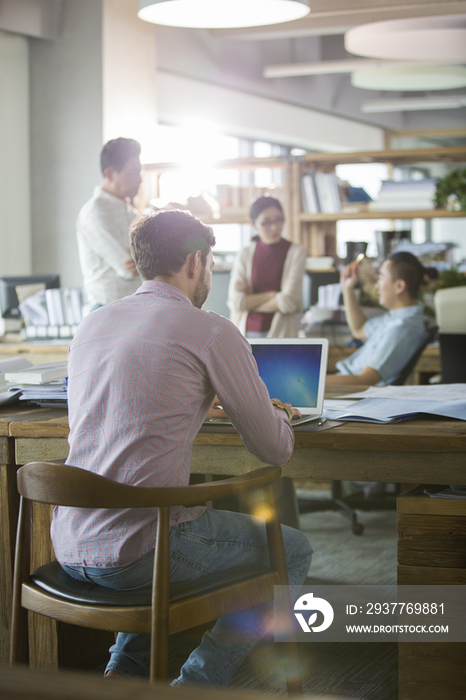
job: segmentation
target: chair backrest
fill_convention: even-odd
[[[137,508],[182,505],[192,505],[261,488],[270,484],[279,479],[281,475],[281,467],[263,467],[247,474],[229,479],[183,487],[151,488],[121,484],[86,470],[68,465],[40,462],[34,462],[21,467],[17,473],[17,484],[20,495],[32,501],[54,505],[89,508]]]
[[[466,383],[466,334],[441,333],[439,336],[441,356],[441,363],[442,383]]]
[[[434,301],[436,316],[436,320],[440,334],[466,334],[466,286],[438,290],[435,294]]]
[[[427,337],[412,356],[405,366],[397,379],[391,385],[398,386],[404,385],[407,379],[415,367],[422,353],[427,346],[429,344],[433,342],[439,329],[435,325],[433,328],[429,329]]]

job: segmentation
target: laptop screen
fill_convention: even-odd
[[[297,340],[251,340],[253,354],[258,366],[259,373],[267,387],[270,395],[301,409],[314,409],[321,413],[322,406],[328,347],[326,340]]]

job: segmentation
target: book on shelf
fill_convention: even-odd
[[[369,211],[417,211],[432,210],[435,208],[432,200],[428,199],[398,199],[394,200],[380,200],[369,203],[368,207]]]
[[[378,199],[374,202],[369,202],[369,209],[374,211],[407,210],[430,210],[435,208],[434,200],[437,180],[436,178],[425,178],[420,180],[389,181],[391,180],[382,181],[381,188],[378,195]]]
[[[5,378],[7,382],[15,384],[40,384],[55,381],[60,379],[64,379],[67,375],[67,361],[56,362],[37,365],[15,371],[5,372]]]
[[[261,196],[268,195],[274,197],[283,202],[284,200],[284,190],[282,186],[259,187],[254,185],[239,186],[235,186],[227,184],[216,184],[217,198],[220,215],[236,216],[248,216],[250,207],[253,201]]]
[[[342,212],[349,214],[354,213],[365,212],[369,211],[369,202],[342,202]]]
[[[305,269],[308,271],[333,271],[335,268],[335,263],[333,257],[327,256],[314,257],[308,256],[305,262]]]
[[[345,203],[366,203],[372,201],[372,197],[368,194],[364,188],[360,187],[354,187],[349,185],[342,184],[345,197]]]
[[[314,178],[314,173],[311,172],[304,175],[301,179],[302,208],[305,213],[315,214],[320,212],[317,196]]]
[[[320,210],[322,213],[331,214],[341,212],[341,203],[337,180],[335,173],[324,173],[317,170],[314,174],[314,179]]]

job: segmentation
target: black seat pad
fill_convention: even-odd
[[[134,590],[113,590],[96,584],[80,581],[69,576],[62,568],[57,561],[38,567],[30,576],[30,581],[43,591],[65,600],[79,604],[115,607],[142,606],[151,606],[152,587],[147,587]],[[201,577],[195,580],[175,583],[170,586],[170,603],[175,602],[198,595],[204,594],[226,586],[244,581],[271,572],[265,568],[252,568],[248,566],[241,566],[228,569]]]

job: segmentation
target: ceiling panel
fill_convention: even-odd
[[[409,0],[405,3],[398,0],[310,0],[311,11],[309,15],[302,19],[291,22],[263,27],[256,27],[236,29],[210,30],[215,36],[220,37],[251,40],[323,35],[330,34],[341,34],[351,27],[371,22],[414,17],[422,17],[466,13],[466,1],[452,2],[448,0]]]

